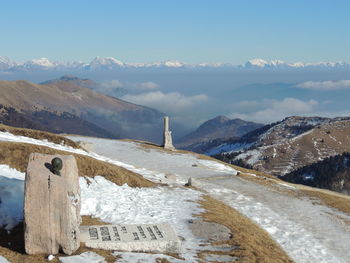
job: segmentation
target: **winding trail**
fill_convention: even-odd
[[[350,226],[339,218],[350,221],[350,216],[323,205],[316,204],[312,199],[304,195],[288,195],[282,190],[300,191],[286,184],[280,184],[281,191],[272,189],[266,186],[238,177],[234,169],[219,162],[199,159],[193,154],[187,153],[169,152],[153,149],[147,149],[137,143],[133,142],[111,140],[83,137],[69,137],[77,141],[92,142],[95,146],[95,152],[90,153],[69,147],[20,136],[14,136],[8,133],[0,132],[0,141],[6,141],[35,144],[85,155],[119,165],[138,173],[150,179],[176,185],[180,185],[193,177],[196,185],[214,197],[224,202],[237,210],[255,222],[269,233],[290,256],[296,262],[327,262],[331,263],[344,262],[350,262]]]
[[[148,169],[158,174],[173,175],[173,183],[182,183],[187,181],[189,177],[194,178],[195,186],[199,187],[207,192],[212,196],[224,202],[237,210],[255,222],[269,233],[290,256],[296,262],[333,262],[350,262],[350,226],[345,224],[338,218],[343,218],[350,221],[350,216],[323,205],[316,204],[313,200],[307,197],[299,197],[292,195],[288,195],[282,191],[286,188],[293,191],[299,191],[285,184],[279,185],[281,191],[271,189],[263,185],[252,182],[236,176],[234,172],[222,167],[213,165],[209,161],[201,160],[190,154],[171,153],[153,149],[146,149],[133,142],[106,140],[80,137],[73,140],[81,140],[94,143],[96,153],[100,154],[119,161]]]

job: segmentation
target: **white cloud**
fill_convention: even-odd
[[[299,88],[307,89],[324,91],[337,90],[346,89],[350,89],[350,80],[340,80],[338,81],[308,81],[297,85],[296,87]]]
[[[109,80],[111,81],[106,81],[102,83],[101,82],[101,86],[108,89],[123,88],[124,86],[124,85],[121,81],[117,80]]]
[[[288,116],[299,115],[308,115],[313,113],[316,107],[319,103],[314,100],[303,101],[295,98],[286,98],[282,100],[271,100],[253,101],[250,103],[256,107],[260,104],[260,108],[252,112],[235,112],[230,115],[231,118],[241,118],[241,119],[254,121],[262,123],[269,123],[277,121],[282,119]],[[249,101],[245,101],[243,105],[249,105]]]
[[[144,82],[140,83],[136,83],[134,84],[135,88],[136,88],[143,90],[150,90],[159,89],[159,85],[153,82]]]
[[[160,88],[160,86],[156,83],[151,81],[143,82],[124,82],[114,79],[116,80],[109,80],[102,83],[101,84],[102,87],[107,90],[111,90],[119,88],[123,88],[132,91],[139,91],[137,92],[148,90],[155,90]]]
[[[205,94],[200,94],[192,96],[186,96],[180,93],[176,92],[165,93],[161,91],[155,91],[151,92],[133,95],[129,94],[125,95],[122,99],[138,104],[145,105],[162,111],[166,113],[174,114],[174,115],[182,113],[190,114],[190,109],[194,107],[205,102],[210,98]]]

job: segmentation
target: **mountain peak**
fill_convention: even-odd
[[[53,67],[54,65],[48,58],[42,57],[43,58],[35,59],[34,59],[28,62],[28,64],[36,65],[44,67]]]
[[[220,115],[216,117],[208,121],[208,122],[211,121],[222,123],[224,123],[229,121],[231,120],[227,117],[223,115]]]
[[[98,65],[117,65],[122,66],[125,64],[121,61],[116,59],[117,58],[109,57],[102,57],[98,56],[94,58],[90,64],[91,65]]]
[[[184,149],[187,149],[198,152],[203,152],[203,149],[207,147],[215,141],[218,141],[230,138],[241,136],[246,133],[261,127],[262,125],[257,123],[249,122],[238,119],[232,120],[225,116],[220,115],[216,117],[207,121],[202,124],[194,131],[185,136],[178,141],[178,146]]]

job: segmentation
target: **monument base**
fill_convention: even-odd
[[[110,250],[115,250],[129,252],[144,252],[167,253],[181,253],[181,242],[169,224],[136,224],[134,225],[107,225],[85,226],[80,226],[80,241],[85,243],[86,247]]]

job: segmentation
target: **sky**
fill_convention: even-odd
[[[52,60],[65,61],[78,60],[89,62],[96,56],[111,56],[126,62],[149,62],[169,60],[178,60],[189,63],[214,62],[225,62],[240,64],[252,58],[279,59],[289,62],[345,61],[350,63],[350,53],[347,49],[350,45],[350,17],[348,13],[350,9],[350,1],[332,0],[241,0],[179,0],[175,1],[157,0],[130,0],[126,1],[110,0],[36,0],[26,1],[14,0],[8,1],[2,0],[0,11],[0,56],[7,56],[18,61],[22,61],[42,57],[46,57]]]
[[[202,0],[124,0],[52,0],[10,1],[0,0],[0,56],[6,56],[18,62],[44,57],[54,61],[78,61],[91,62],[95,56],[112,57],[127,63],[150,63],[159,61],[176,60],[187,63],[230,63],[238,65],[255,58],[270,60],[279,59],[289,63],[298,62],[342,61],[350,63],[350,15],[350,0]],[[350,70],[334,68],[321,71],[300,70],[236,71],[224,70],[202,71],[194,70],[142,71],[124,70],[109,73],[84,71],[78,72],[0,72],[0,79],[25,79],[39,83],[46,80],[60,77],[64,74],[75,74],[79,77],[92,79],[100,83],[99,91],[135,103],[157,109],[169,115],[173,121],[188,130],[193,129],[203,122],[218,115],[264,123],[275,122],[292,115],[313,116],[350,116],[350,107],[348,101],[350,94]],[[123,94],[118,93],[122,88]]]

